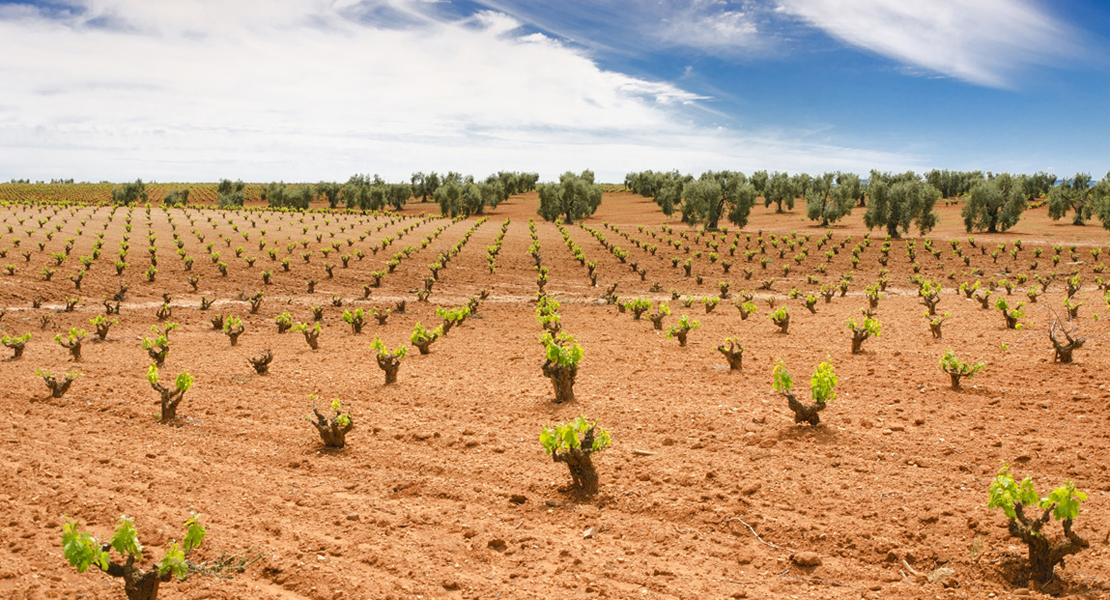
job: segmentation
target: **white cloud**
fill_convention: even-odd
[[[482,175],[498,169],[535,170],[548,179],[567,169],[593,168],[603,180],[621,181],[625,171],[652,168],[827,169],[901,168],[918,165],[905,156],[791,141],[792,134],[762,136],[699,124],[706,99],[667,82],[651,81],[601,69],[588,55],[549,37],[525,34],[515,19],[495,12],[450,18],[420,2],[326,2],[322,0],[244,1],[198,0],[167,3],[138,0],[88,0],[79,16],[46,16],[26,10],[0,12],[0,177],[103,179],[212,180],[223,176],[257,181],[343,179],[356,172],[376,172],[396,181],[416,170],[454,170]]]
[[[668,11],[655,23],[649,23],[649,34],[668,45],[690,47],[717,54],[731,54],[767,49],[773,39],[769,33],[760,31],[755,4],[751,4],[745,9],[734,9],[728,3],[717,0],[695,0],[681,6],[668,6]]]
[[[778,0],[781,8],[848,44],[858,46],[907,64],[978,84],[995,87],[1008,87],[1016,71],[1031,65],[1048,64],[1077,53],[1072,41],[1077,34],[1028,0]]]

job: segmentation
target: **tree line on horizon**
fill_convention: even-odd
[[[951,198],[963,203],[961,214],[967,231],[1001,232],[1012,228],[1026,209],[1047,203],[1050,218],[1057,221],[1071,213],[1073,225],[1083,225],[1095,216],[1110,230],[1110,172],[1096,183],[1089,174],[1079,173],[1069,179],[1058,179],[1055,174],[1040,172],[1031,175],[974,171],[934,170],[923,175],[910,171],[898,174],[872,170],[866,182],[854,173],[828,172],[818,176],[800,173],[756,171],[749,176],[737,171],[707,171],[697,178],[677,171],[644,171],[627,173],[624,184],[626,189],[652,199],[667,216],[681,211],[683,222],[716,230],[722,217],[743,228],[758,200],[767,208],[774,204],[778,214],[792,209],[797,199],[805,199],[807,217],[826,226],[843,218],[857,208],[865,210],[864,223],[869,229],[884,228],[889,236],[899,237],[915,226],[923,236],[936,225],[935,205],[938,200]]]
[[[412,175],[410,182],[395,183],[387,182],[378,175],[355,174],[344,183],[322,181],[315,184],[290,184],[275,182],[260,185],[258,197],[270,207],[305,210],[316,200],[326,201],[330,209],[343,208],[374,211],[390,207],[400,211],[410,199],[418,199],[422,202],[434,201],[445,215],[456,216],[482,215],[486,207],[493,208],[512,195],[534,190],[539,174],[501,171],[480,180],[451,171],[441,176],[434,171],[429,173],[417,172]],[[245,203],[247,184],[240,180],[221,179],[217,185],[217,205],[222,208],[242,207]],[[112,191],[112,201],[117,204],[128,205],[134,202],[150,202],[145,182],[139,179],[115,187]],[[172,190],[161,200],[165,206],[186,205],[189,199],[189,188]]]
[[[1063,180],[1051,173],[1018,174],[934,169],[924,174],[871,171],[866,181],[854,173],[830,172],[820,174],[756,171],[748,175],[738,171],[707,171],[698,177],[675,170],[630,172],[625,177],[624,188],[654,200],[667,217],[680,211],[683,222],[716,230],[722,218],[740,227],[745,226],[757,201],[781,214],[794,208],[797,199],[805,200],[807,217],[825,227],[842,219],[856,209],[864,210],[864,224],[870,229],[881,228],[896,238],[916,227],[923,235],[936,226],[935,203],[942,199],[963,203],[961,214],[967,231],[1003,232],[1015,226],[1025,209],[1047,205],[1049,217],[1056,221],[1070,214],[1074,225],[1083,225],[1095,217],[1110,230],[1110,172],[1097,182],[1084,172]],[[258,187],[258,197],[270,207],[305,210],[316,200],[326,201],[330,209],[401,210],[411,198],[438,204],[441,213],[452,217],[481,215],[513,195],[536,190],[541,203],[536,213],[548,221],[576,222],[592,215],[602,203],[602,189],[591,170],[565,173],[556,182],[540,183],[538,173],[499,171],[481,180],[449,170],[446,174],[415,172],[408,182],[390,183],[375,175],[356,174],[343,183],[322,181],[316,184],[291,184],[272,182]],[[217,187],[217,205],[226,209],[245,205],[247,183],[222,178]],[[114,187],[111,198],[117,205],[151,201],[142,179]],[[189,188],[170,190],[161,201],[167,206],[188,204]],[[69,183],[73,180],[55,180],[50,183]]]

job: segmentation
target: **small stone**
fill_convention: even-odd
[[[583,534],[583,538],[588,539],[593,538],[596,533],[596,527],[590,527],[585,530]]]
[[[453,591],[459,588],[458,582],[453,579],[445,579],[441,584],[444,589],[449,591]]]
[[[744,486],[741,490],[741,494],[746,496],[755,494],[757,492],[761,489],[761,482],[753,482]]]
[[[942,567],[936,569],[926,576],[927,581],[930,583],[936,583],[946,587],[948,587],[951,579],[955,574],[955,570],[948,567]]]
[[[489,540],[488,544],[489,548],[499,552],[502,552],[507,549],[507,543],[502,539],[497,538]]]
[[[516,504],[523,504],[527,502],[527,497],[523,495],[519,494],[513,494],[510,498],[510,502]]]
[[[811,566],[813,567],[822,565],[822,558],[815,552],[806,551],[793,554],[791,557],[791,561],[797,565],[802,566]]]
[[[1026,588],[1018,588],[1013,591],[1014,596],[1026,596],[1030,594],[1030,590]]]
[[[361,516],[357,513],[351,513],[346,516],[347,521],[359,521],[360,517]]]

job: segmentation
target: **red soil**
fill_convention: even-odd
[[[864,238],[857,213],[832,239],[854,238],[820,275],[819,227],[759,207],[744,235],[763,230],[812,235],[811,254],[799,267],[775,254],[767,272],[743,259],[744,237],[728,276],[705,255],[692,260],[701,285],[670,265],[671,256],[692,256],[662,245],[658,224],[668,222],[648,200],[616,192],[587,223],[648,270],[644,282],[581,227],[567,231],[620,296],[669,300],[671,289],[693,297],[713,295],[718,281],[731,281],[733,293],[776,275],[772,292],[757,292],[758,313],[744,322],[727,300],[710,313],[672,301],[667,326],[686,313],[702,322],[685,347],[602,302],[553,224],[536,223],[551,294],[560,301],[563,325],[585,348],[572,405],[553,405],[551,383],[542,377],[527,219],[535,215],[535,194],[512,199],[494,211],[442,273],[428,304],[414,300],[434,256],[453,247],[475,222],[434,219],[375,255],[368,246],[414,222],[350,215],[227,214],[191,209],[187,213],[229,266],[222,278],[181,210],[169,211],[201,281],[191,292],[164,212],[156,207],[148,220],[160,251],[157,280],[146,283],[148,217],[134,209],[127,298],[106,342],[92,342],[90,318],[103,312],[99,299],[118,290],[115,261],[127,211],[119,208],[105,233],[103,252],[76,291],[68,278],[91,248],[111,209],[62,209],[47,226],[65,223],[49,242],[35,223],[52,209],[7,209],[0,224],[15,226],[0,241],[17,273],[0,276],[3,333],[34,335],[22,360],[0,362],[0,552],[0,596],[7,598],[123,598],[122,583],[94,570],[81,575],[65,563],[60,542],[63,515],[78,519],[96,535],[107,538],[121,513],[134,518],[150,565],[176,536],[192,510],[202,514],[210,534],[193,559],[212,562],[225,552],[264,556],[228,580],[199,573],[162,586],[163,598],[797,598],[980,598],[1021,594],[1024,547],[1008,537],[1002,512],[986,508],[987,489],[1002,460],[1036,479],[1042,495],[1067,478],[1090,495],[1074,527],[1092,546],[1067,561],[1049,592],[1101,598],[1110,586],[1110,334],[1089,248],[1108,239],[1102,229],[1052,225],[1034,214],[995,241],[1025,239],[1017,262],[1004,253],[996,263],[969,246],[950,208],[934,236],[943,267],[916,242],[923,274],[943,283],[944,339],[933,340],[912,283],[903,241],[892,243],[889,288],[878,307],[883,334],[852,356],[845,322],[867,304],[861,291],[878,277],[881,234],[874,234],[848,292],[810,314],[785,292],[817,290],[806,275],[834,284],[849,268],[850,249]],[[1004,329],[1003,318],[954,290],[972,267],[1000,279],[1003,265],[1031,276],[1053,272],[1048,246],[1036,272],[1028,269],[1038,239],[1081,242],[1079,266],[1063,250],[1059,273],[1078,269],[1083,280],[1079,329],[1090,338],[1071,365],[1054,364],[1046,328],[1065,297],[1061,280],[1030,306],[1023,331]],[[596,499],[580,499],[566,491],[568,471],[545,456],[537,440],[541,426],[582,414],[611,429],[614,446],[596,457],[602,488]],[[187,369],[197,380],[178,409],[179,423],[160,424],[140,337],[148,334],[163,292],[171,293],[175,330],[161,380]],[[407,342],[415,322],[436,325],[435,307],[458,305],[483,288],[491,293],[473,318],[433,345],[431,355],[408,354],[396,385],[387,386],[367,347],[377,334],[391,347]],[[813,366],[828,359],[839,374],[838,396],[817,427],[795,425],[784,399],[771,391],[771,368],[780,357],[789,365],[802,399]],[[341,399],[356,421],[344,451],[325,452],[306,417],[312,393]],[[334,293],[348,306],[388,306],[407,298],[407,311],[354,336],[331,303]],[[312,305],[326,306],[319,351],[312,352],[298,333],[277,334],[272,319],[283,311],[309,323]],[[946,347],[988,367],[956,393],[936,365]],[[362,287],[392,254],[443,226],[444,232],[402,264],[364,301]],[[64,399],[48,400],[37,368],[82,373]],[[212,313],[241,316],[247,330],[234,348],[207,323]],[[90,331],[78,365],[51,337],[76,325]],[[715,346],[734,335],[745,345],[743,372],[730,372]],[[902,559],[926,575],[943,566],[955,570],[946,586],[903,579]],[[345,269],[321,252],[333,239],[368,254]],[[506,217],[513,218],[493,276],[486,267],[486,251]],[[793,314],[789,334],[777,334],[765,298],[771,294]],[[72,236],[75,248],[50,283],[38,275]],[[270,347],[276,355],[269,376],[256,376],[246,359]],[[654,257],[600,224],[604,220],[660,248]],[[288,273],[257,249],[261,236],[293,261]],[[313,253],[309,265],[284,247],[304,237]],[[971,268],[951,254],[949,237],[971,252]],[[257,316],[238,296],[266,292]],[[791,557],[814,552],[822,564],[800,567]],[[232,252],[238,244],[259,260],[250,268]],[[60,312],[64,297],[82,296],[75,313]],[[201,295],[219,300],[208,313],[197,310]],[[273,286],[262,286],[261,270],[273,269]],[[334,279],[325,278],[324,262],[336,264]],[[1013,304],[1033,280],[1014,289]],[[434,205],[407,206],[409,215]]]

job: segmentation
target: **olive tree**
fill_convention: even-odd
[[[938,190],[943,198],[957,197],[967,194],[976,183],[984,179],[983,173],[979,171],[955,171],[934,169],[925,175],[925,181]]]
[[[329,208],[334,209],[339,205],[340,199],[340,193],[342,186],[335,182],[320,181],[316,186],[316,192],[327,200]]]
[[[749,178],[749,183],[751,183],[755,189],[758,196],[765,196],[766,187],[769,180],[769,173],[765,170],[754,171]]]
[[[391,206],[398,211],[402,210],[410,197],[412,197],[412,191],[409,185],[403,183],[399,184],[389,184],[384,187],[385,203]]]
[[[462,215],[481,214],[485,203],[481,187],[473,182],[473,178],[469,176],[462,180],[451,178],[438,187],[434,195],[434,199],[440,207],[441,213],[453,217]]]
[[[676,207],[680,205],[682,201],[684,187],[696,180],[692,175],[679,175],[676,170],[671,176],[663,178],[661,185],[653,198],[655,202],[666,216],[670,216],[674,214]]]
[[[716,230],[721,217],[727,213],[728,220],[742,228],[746,225],[756,197],[755,188],[749,184],[743,173],[727,171],[714,172],[708,170],[696,180],[682,186],[682,205],[683,221],[693,224],[704,222],[707,230]]]
[[[112,190],[112,201],[117,204],[121,204],[125,206],[138,201],[147,202],[149,198],[145,185],[141,179],[137,179],[135,182],[122,184]]]
[[[190,191],[189,187],[182,189],[175,189],[166,194],[162,201],[165,206],[186,206],[188,202]]]
[[[411,178],[412,193],[414,197],[420,197],[422,202],[426,203],[431,196],[434,200],[434,195],[440,184],[440,176],[434,171],[427,174],[420,172],[414,173]]]
[[[937,217],[933,210],[936,202],[940,197],[940,192],[911,171],[898,175],[877,172],[872,170],[870,176],[867,207],[864,217],[864,224],[870,229],[884,226],[891,237],[900,237],[901,233],[908,232],[912,224],[916,224],[922,236],[936,225]]]
[[[284,207],[294,208],[300,210],[307,210],[316,193],[314,186],[310,185],[303,185],[289,186],[280,182],[273,182],[266,189],[266,199],[271,207],[279,208]]]
[[[764,206],[768,207],[773,203],[777,205],[776,209],[776,213],[784,213],[783,206],[785,203],[787,210],[793,210],[794,204],[799,191],[796,187],[796,183],[788,174],[777,172],[766,181],[763,194],[764,198]]]
[[[453,217],[461,214],[463,202],[462,197],[466,186],[458,182],[450,181],[442,184],[437,188],[433,196],[436,203],[439,205],[441,214],[448,215]]]
[[[519,194],[534,190],[539,177],[538,173],[517,172],[499,171],[495,176],[491,175],[486,181],[490,183],[494,176],[500,181],[505,193],[503,200],[514,194]]]
[[[1072,180],[1064,180],[1059,184],[1050,189],[1048,201],[1049,217],[1054,220],[1058,220],[1066,215],[1069,211],[1073,211],[1073,225],[1083,225],[1091,217],[1094,207],[1090,175],[1085,173],[1077,173]]]
[[[479,208],[476,214],[482,214],[484,207],[495,208],[502,202],[508,199],[509,196],[515,192],[519,184],[516,175],[512,173],[504,173],[510,177],[502,177],[501,174],[492,174],[486,178],[486,180],[477,184],[479,189],[482,204]]]
[[[594,182],[594,173],[586,169],[579,176],[569,171],[560,176],[559,182],[538,185],[540,204],[538,214],[547,221],[553,221],[560,217],[569,223],[584,219],[594,213],[602,202],[602,187]]]
[[[231,207],[242,207],[245,202],[245,183],[240,180],[233,182],[228,179],[221,179],[217,187],[217,205],[222,208]],[[266,192],[265,187],[263,191],[264,201]]]
[[[371,193],[372,188],[380,183],[380,179],[376,175],[372,181],[368,175],[354,175],[343,185],[340,191],[341,198],[345,205],[349,209],[376,210],[381,208],[380,205],[376,207],[372,206],[374,199]]]
[[[1110,170],[1106,175],[1096,183],[1093,189],[1093,193],[1095,197],[1095,212],[1105,228],[1110,230]]]
[[[823,227],[839,220],[850,213],[858,200],[863,195],[861,182],[859,176],[849,173],[826,173],[819,177],[812,178],[806,192],[807,216],[810,220],[816,221],[820,220]]]
[[[1008,230],[1018,222],[1021,214],[1027,207],[1026,189],[1022,178],[1015,177],[1007,173],[1002,173],[991,178],[976,181],[970,189],[967,200],[962,209],[962,215],[967,233],[976,230],[991,233]]]
[[[1022,177],[1025,185],[1026,195],[1027,199],[1034,199],[1048,196],[1049,192],[1055,184],[1057,177],[1055,173],[1047,173],[1043,171],[1039,171],[1031,175],[1026,175]]]

